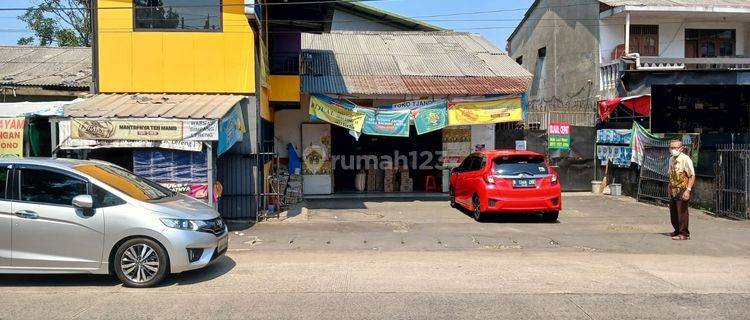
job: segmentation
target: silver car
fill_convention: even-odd
[[[65,159],[0,159],[0,273],[77,273],[114,274],[128,287],[148,287],[158,284],[169,274],[205,267],[226,252],[228,245],[228,229],[217,212],[205,203],[172,191],[112,164],[102,162]]]

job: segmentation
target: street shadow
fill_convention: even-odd
[[[544,220],[541,213],[531,212],[533,213],[493,213],[483,214],[481,223],[522,223],[551,224],[557,224],[561,221],[549,222]],[[474,218],[473,212],[464,208],[459,206],[455,210],[473,220]]]
[[[82,287],[90,286],[93,287],[112,287],[121,286],[120,281],[113,275],[75,274],[0,274],[0,288],[7,287]],[[189,285],[209,281],[217,278],[229,272],[236,266],[236,262],[226,255],[221,257],[212,264],[205,268],[167,276],[165,280],[155,287],[162,287],[174,285]]]

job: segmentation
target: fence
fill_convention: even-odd
[[[716,210],[717,215],[740,219],[750,219],[750,145],[722,145],[717,147],[716,168],[716,187],[717,193],[716,202]]]
[[[656,140],[648,142],[652,145],[643,146],[643,161],[641,166],[640,175],[638,186],[638,201],[646,201],[667,203],[670,201],[668,193],[668,174],[670,154],[669,151],[669,139]],[[694,151],[698,149],[700,144],[700,139],[697,137],[691,137],[686,135],[682,137],[685,154],[695,156]]]

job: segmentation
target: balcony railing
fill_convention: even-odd
[[[652,57],[640,57],[640,64],[635,68],[639,70],[722,70],[745,69],[750,69],[750,58],[732,57],[697,58],[674,58]],[[629,63],[634,63],[634,60],[625,60]]]
[[[269,57],[270,73],[274,75],[299,75],[300,56],[300,52],[272,52]]]

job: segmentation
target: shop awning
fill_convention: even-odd
[[[232,107],[245,98],[239,95],[210,95],[156,94],[100,94],[81,102],[69,105],[64,108],[64,116],[74,118],[151,118],[174,119],[220,119],[230,111]]]
[[[638,95],[640,96],[620,97],[598,101],[598,110],[599,116],[602,121],[608,120],[616,108],[621,105],[631,110],[636,114],[642,116],[650,116],[651,104],[651,95]]]
[[[193,95],[171,94],[101,94],[81,102],[65,106],[63,113],[64,119],[59,122],[61,149],[136,147],[156,147],[196,151],[201,149],[202,142],[218,141],[217,153],[221,154],[241,139],[245,128],[240,102],[246,97],[237,95]]]

